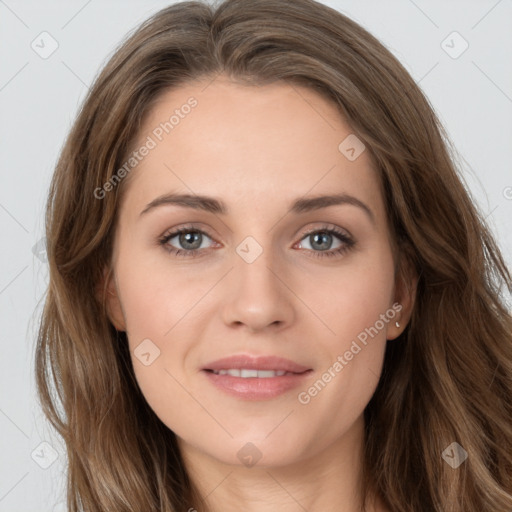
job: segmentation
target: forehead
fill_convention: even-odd
[[[240,84],[221,76],[213,80],[192,82],[167,91],[159,97],[146,117],[140,131],[135,148],[150,147],[131,172],[125,200],[140,205],[165,192],[176,191],[183,193],[222,196],[228,204],[242,197],[245,202],[250,197],[259,205],[271,200],[289,203],[298,197],[307,194],[350,193],[359,195],[379,208],[382,200],[379,181],[368,152],[364,150],[356,159],[347,158],[346,148],[355,144],[357,153],[360,149],[350,127],[343,119],[335,104],[311,89],[283,82],[260,86]]]

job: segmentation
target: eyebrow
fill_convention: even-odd
[[[199,195],[167,193],[156,198],[149,203],[140,214],[140,216],[159,206],[168,205],[176,205],[217,214],[225,215],[228,214],[229,210],[225,203],[221,200],[212,197]],[[350,205],[358,207],[364,211],[373,223],[375,223],[375,218],[373,212],[365,203],[353,196],[342,193],[343,194],[323,195],[301,198],[294,201],[289,209],[289,213],[299,214],[309,212],[336,205]]]

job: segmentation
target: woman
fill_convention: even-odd
[[[71,511],[294,510],[491,512],[512,510],[512,321],[504,306],[501,288],[512,289],[511,277],[493,237],[460,181],[448,151],[445,133],[424,96],[400,63],[369,33],[338,12],[312,1],[227,0],[214,8],[198,1],[175,4],[147,20],[115,53],[93,85],[62,152],[52,182],[46,214],[50,283],[38,341],[37,384],[45,413],[66,442],[69,460],[68,505]]]

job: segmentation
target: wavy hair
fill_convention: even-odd
[[[101,284],[105,269],[110,269],[113,238],[120,203],[128,178],[99,200],[94,191],[113,178],[131,150],[145,116],[163,92],[198,79],[213,79],[221,73],[246,84],[259,85],[280,81],[308,87],[330,100],[368,149],[382,184],[392,238],[398,249],[398,272],[406,279],[406,268],[412,268],[419,277],[415,305],[409,325],[399,338],[387,345],[382,375],[375,393],[365,410],[364,481],[362,499],[373,489],[393,512],[511,512],[512,500],[512,320],[505,307],[504,290],[512,291],[512,278],[492,234],[459,175],[453,147],[427,99],[399,61],[377,39],[345,15],[312,0],[228,0],[215,5],[186,1],[162,9],[135,29],[115,51],[90,88],[60,154],[50,187],[46,212],[46,228],[49,282],[37,340],[35,367],[38,393],[44,413],[66,443],[68,462],[67,498],[69,511],[172,512],[185,510],[201,501],[186,471],[174,435],[148,406],[135,380],[125,332],[118,332],[109,320]],[[442,452],[453,442],[458,442],[470,456],[455,470],[443,460]]]

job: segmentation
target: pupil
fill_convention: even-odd
[[[316,247],[321,250],[325,250],[330,248],[331,244],[329,239],[331,236],[330,234],[325,232],[320,232],[322,233],[317,233],[313,235],[312,234],[313,239],[313,243],[311,245],[314,247],[318,240],[320,245],[323,244],[328,246],[326,247]]]
[[[188,232],[186,233],[182,233],[180,236],[180,242],[183,247],[190,249],[196,249],[200,247],[201,243],[201,234],[197,232]],[[186,244],[192,244],[193,246],[195,242],[195,246],[191,247]]]

